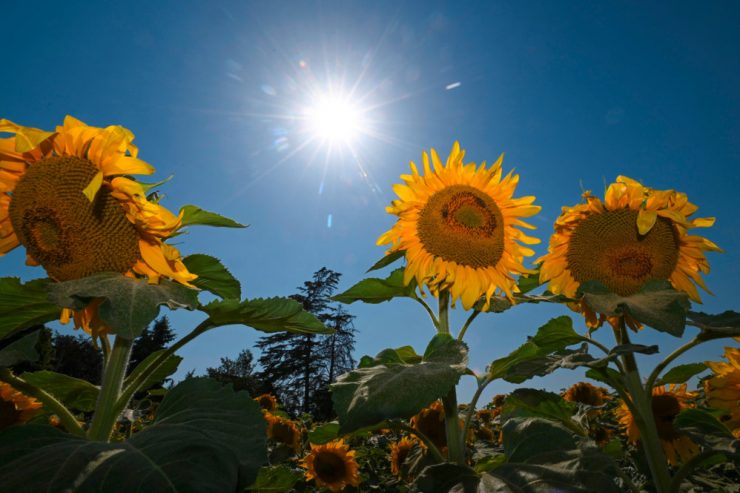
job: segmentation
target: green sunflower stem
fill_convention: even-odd
[[[88,438],[92,440],[108,441],[120,412],[117,405],[121,394],[122,386],[129,361],[132,347],[132,340],[117,336],[104,371],[103,380],[92,421],[88,433]]]
[[[0,369],[0,380],[10,385],[17,390],[28,396],[35,398],[42,403],[45,409],[52,412],[58,416],[62,424],[67,431],[75,435],[84,436],[85,433],[81,426],[69,409],[52,395],[16,376],[7,367]]]
[[[622,356],[623,367],[625,372],[625,383],[632,400],[634,411],[633,417],[640,433],[640,442],[643,448],[657,493],[668,493],[671,486],[671,478],[666,459],[660,441],[652,410],[652,388],[645,388],[642,383],[634,354],[628,353]],[[620,318],[618,329],[614,329],[618,344],[629,344],[630,342],[623,318]]]
[[[459,423],[456,389],[453,387],[446,396],[442,398],[445,415],[445,421],[449,460],[459,464],[464,464],[464,452]],[[438,333],[449,333],[449,291],[443,290],[439,293],[438,318]]]

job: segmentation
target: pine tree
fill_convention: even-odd
[[[272,386],[267,382],[260,380],[255,373],[253,355],[250,351],[245,349],[240,352],[236,359],[232,359],[224,357],[220,359],[221,365],[216,368],[207,368],[206,372],[207,376],[220,382],[232,384],[235,391],[247,390],[251,396],[255,396],[272,391]]]
[[[280,333],[264,337],[257,342],[257,346],[261,351],[259,362],[263,369],[260,375],[261,379],[272,383],[285,407],[295,413],[302,412],[312,413],[317,418],[330,414],[331,406],[328,397],[328,386],[338,374],[352,367],[354,363],[350,355],[354,345],[354,329],[348,328],[349,332],[336,336],[296,335],[288,333]],[[330,297],[337,287],[341,274],[324,267],[314,273],[311,281],[306,281],[291,298],[301,302],[304,308],[315,315],[325,324],[332,327],[338,324],[343,328],[349,323],[351,327],[351,315],[330,307]]]
[[[56,332],[53,339],[54,355],[52,362],[52,367],[55,372],[61,373],[96,384],[101,383],[103,355],[101,350],[92,344],[90,336],[86,334],[82,335],[63,335]]]
[[[132,349],[130,361],[128,369],[129,373],[148,356],[154,352],[166,348],[168,344],[175,339],[175,335],[170,326],[167,316],[163,316],[156,320],[152,328],[146,327],[139,337],[135,339]]]

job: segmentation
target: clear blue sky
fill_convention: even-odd
[[[740,152],[740,5],[736,2],[241,2],[78,2],[9,2],[2,7],[4,52],[0,92],[0,117],[49,130],[69,113],[92,125],[123,124],[136,134],[141,157],[157,167],[157,177],[176,176],[164,189],[169,209],[191,202],[252,225],[246,230],[193,229],[180,246],[184,254],[203,252],[220,257],[242,282],[246,297],[289,295],[323,265],[343,273],[341,290],[353,285],[383,252],[374,242],[394,221],[383,209],[394,197],[391,187],[428,146],[446,154],[457,138],[473,161],[492,161],[505,151],[504,169],[515,167],[522,176],[517,196],[534,194],[544,211],[534,219],[543,252],[561,206],[579,202],[582,188],[599,192],[620,173],[638,179],[655,188],[679,188],[700,206],[699,216],[717,216],[716,227],[702,231],[727,252],[709,256],[713,271],[706,280],[717,296],[706,295],[703,310],[711,312],[740,308],[735,290],[740,274],[740,222],[737,210]],[[352,89],[366,111],[372,135],[359,135],[350,151],[306,143],[305,125],[296,119],[316,91],[331,85]],[[433,333],[419,306],[403,300],[379,305],[351,305],[358,329],[357,356],[406,343],[422,349]],[[548,318],[567,312],[558,306],[523,306],[499,316],[481,316],[468,334],[472,367],[479,369],[517,346]],[[221,328],[186,346],[180,374],[193,368],[198,373],[252,345],[259,334],[248,328]],[[42,269],[24,267],[20,249],[0,260],[0,273],[29,279],[44,276]],[[580,373],[564,370],[530,385],[558,389],[576,381]],[[638,342],[659,344],[664,355],[678,341],[650,330],[635,337]],[[170,317],[178,333],[183,334],[198,322],[198,315],[177,312]],[[690,354],[688,359],[719,359],[724,343],[714,343]],[[512,388],[504,383],[492,385],[489,394]],[[463,397],[471,396],[470,384],[463,384]]]

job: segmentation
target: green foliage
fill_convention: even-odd
[[[333,332],[312,314],[304,310],[302,304],[290,298],[273,297],[265,299],[261,298],[241,301],[233,299],[227,299],[220,301],[214,301],[202,307],[201,310],[208,314],[214,326],[230,325],[234,324],[249,326],[264,332],[280,332],[285,331],[293,333],[312,334],[325,334]]]
[[[50,371],[40,371],[31,373],[24,373],[21,378],[31,384],[46,391],[69,408],[80,411],[89,412],[94,410],[99,391],[98,387],[86,381],[63,374]]]
[[[677,337],[681,337],[684,331],[687,313],[690,307],[688,296],[685,292],[675,290],[669,282],[664,280],[653,280],[647,282],[637,294],[625,297],[615,294],[598,281],[588,281],[580,285],[579,290],[588,306],[596,312],[612,316],[621,315],[629,315],[644,324]]]
[[[34,331],[21,337],[17,340],[0,349],[0,367],[10,367],[25,362],[34,362],[38,360],[39,354],[36,349],[36,346],[39,341],[40,330],[34,330]]]
[[[710,413],[704,410],[690,408],[682,411],[676,418],[674,422],[674,426],[690,437],[695,442],[703,446],[705,451],[713,450],[734,458],[735,461],[740,460],[740,440],[735,439],[731,431],[720,421]]]
[[[666,384],[680,384],[684,383],[697,374],[701,373],[707,369],[707,365],[699,362],[697,363],[691,363],[679,365],[676,366],[664,374],[656,384],[658,386]]]
[[[383,350],[374,357],[371,357],[366,355],[362,357],[357,368],[367,368],[380,365],[384,365],[389,366],[401,364],[416,364],[422,362],[422,356],[418,355],[411,346],[405,346],[394,349],[387,349]]]
[[[147,377],[135,391],[137,392],[148,389],[158,384],[160,384],[171,375],[176,372],[183,358],[176,355],[171,355],[150,374]],[[135,366],[129,375],[125,379],[123,386],[127,387],[143,373],[162,353],[166,352],[166,349],[160,349],[149,354],[142,362]]]
[[[560,395],[545,391],[526,388],[521,388],[513,391],[506,399],[502,415],[504,421],[513,417],[538,417],[558,422],[579,435],[586,436],[587,432],[573,418],[576,411],[576,405],[563,399]]]
[[[219,259],[205,254],[194,254],[183,258],[183,262],[189,271],[199,277],[191,283],[199,288],[210,292],[224,299],[241,299],[241,284],[226,268]]]
[[[8,337],[24,329],[60,318],[61,309],[48,299],[47,287],[51,282],[47,279],[38,279],[22,284],[18,278],[10,277],[0,278],[0,340]]]
[[[248,226],[239,223],[231,219],[212,212],[206,211],[194,205],[186,205],[181,208],[180,213],[183,214],[182,226],[203,225],[217,227],[240,228],[244,228]]]
[[[469,467],[450,464],[440,464],[426,468],[414,484],[414,492],[427,492],[528,493],[550,493],[556,491],[566,491],[570,493],[591,493],[595,491],[606,493],[617,493],[619,489],[613,479],[615,466],[611,459],[588,441],[580,438],[561,425],[541,418],[514,418],[507,421],[503,427],[504,445],[507,461],[479,475]]]
[[[394,362],[390,366],[383,364],[357,369],[341,376],[332,387],[332,396],[334,407],[340,418],[340,433],[346,433],[375,424],[386,419],[411,417],[433,401],[446,395],[457,383],[461,375],[465,373],[467,364],[467,345],[454,339],[448,334],[438,334],[430,342],[420,363],[412,364]]]
[[[704,341],[721,338],[740,337],[740,313],[729,310],[719,314],[706,314],[702,312],[689,312],[689,319],[693,326],[700,327],[701,331],[697,338]]]
[[[316,428],[308,432],[308,439],[311,444],[322,444],[327,443],[339,437],[339,432],[340,426],[338,422],[329,422],[316,427]]]
[[[94,298],[104,298],[98,309],[99,315],[113,333],[127,339],[134,339],[155,319],[159,311],[159,305],[167,305],[170,309],[183,308],[193,309],[198,306],[197,291],[168,280],[161,280],[159,284],[150,284],[145,280],[132,279],[121,274],[107,272],[80,279],[51,284],[49,288],[50,298],[60,306],[80,310]]]
[[[405,256],[405,250],[397,250],[393,252],[384,256],[365,272],[370,272],[375,270],[379,270],[385,267],[394,263]]]
[[[286,466],[282,465],[274,466],[260,468],[256,481],[246,490],[258,493],[287,493],[291,491],[293,487],[302,477],[301,473],[293,470]]]
[[[373,278],[364,279],[341,294],[332,297],[332,300],[346,304],[350,304],[356,301],[361,301],[367,303],[375,304],[387,301],[397,297],[416,297],[415,293],[416,283],[412,280],[408,285],[404,285],[403,281],[404,277],[404,268],[400,268],[391,272],[389,276],[385,279]]]
[[[587,353],[584,347],[580,352],[564,351],[567,347],[586,340],[574,331],[571,318],[567,316],[560,316],[549,321],[539,329],[534,337],[530,337],[528,341],[504,358],[500,358],[491,363],[488,370],[491,379],[502,378],[515,383],[520,383],[536,375],[544,375],[562,366],[560,362],[565,358],[577,354],[581,355]]]
[[[3,487],[10,491],[61,491],[128,493],[132,491],[191,491],[206,492],[241,491],[255,480],[259,467],[266,463],[265,423],[258,405],[245,393],[238,393],[209,379],[188,379],[172,389],[162,401],[153,425],[136,434],[129,441],[109,443],[89,441],[66,434],[48,426],[32,425],[10,428],[0,434],[0,475],[3,479]]]

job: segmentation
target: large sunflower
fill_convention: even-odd
[[[708,361],[704,362],[712,369],[714,375],[704,381],[705,396],[707,404],[711,407],[725,410],[728,427],[736,432],[740,432],[740,348],[726,347],[724,354],[729,363]]]
[[[456,141],[446,163],[442,164],[435,150],[431,149],[431,168],[429,154],[423,153],[424,175],[420,175],[414,162],[409,163],[413,174],[400,176],[406,184],[396,184],[393,189],[399,197],[386,210],[399,218],[393,227],[376,241],[380,245],[391,244],[388,253],[405,250],[407,263],[404,279],[405,285],[415,278],[420,287],[426,285],[433,294],[448,288],[453,302],[460,298],[465,309],[471,308],[480,297],[485,295],[487,303],[498,288],[509,297],[517,290],[514,276],[532,272],[522,264],[523,257],[535,254],[532,250],[521,245],[540,243],[538,239],[525,235],[519,228],[535,229],[520,219],[537,213],[541,208],[532,204],[536,197],[512,198],[520,176],[510,172],[502,178],[502,156],[488,169],[485,164],[463,163],[464,151]]]
[[[350,450],[342,439],[319,445],[311,444],[311,451],[303,460],[302,465],[306,470],[305,476],[307,481],[314,480],[318,486],[324,486],[333,492],[339,492],[349,485],[357,487],[360,483],[359,466],[355,459],[355,452]]]
[[[672,384],[666,388],[662,386],[653,388],[651,404],[653,417],[662,446],[669,464],[674,465],[687,461],[699,452],[699,447],[688,437],[680,433],[673,425],[676,416],[684,409],[690,406],[688,400],[695,397],[696,393],[688,392],[686,383],[679,386]],[[636,445],[640,438],[640,433],[634,418],[626,403],[622,402],[616,412],[620,425],[624,428],[629,442]]]
[[[180,228],[182,219],[148,198],[145,187],[133,179],[130,175],[148,175],[154,172],[153,166],[137,158],[138,150],[132,143],[134,135],[121,125],[102,128],[88,126],[69,115],[55,132],[48,132],[0,119],[0,131],[15,135],[0,140],[0,256],[20,245],[25,246],[28,265],[43,265],[50,278],[59,281],[76,279],[101,272],[119,272],[131,277],[144,277],[155,283],[163,276],[187,285],[197,277],[189,272],[182,262],[178,249],[163,242]],[[75,324],[95,336],[107,330],[97,316],[97,304],[94,300],[85,309],[75,312],[65,309],[61,318],[66,323],[74,315]]]
[[[541,263],[540,282],[549,282],[549,288],[553,293],[575,298],[580,284],[592,280],[599,281],[616,294],[627,296],[637,293],[644,284],[651,280],[669,280],[675,289],[686,292],[694,301],[701,302],[696,285],[707,289],[700,274],[709,272],[709,265],[705,255],[705,251],[722,251],[715,244],[705,238],[688,234],[688,229],[713,226],[714,218],[690,218],[698,208],[688,201],[686,194],[670,190],[653,190],[625,176],[620,176],[607,189],[603,201],[587,192],[583,195],[587,202],[571,207],[565,207],[555,223],[547,254],[535,261]],[[583,303],[571,307],[585,314],[590,327],[598,326],[601,322]]]
[[[42,403],[32,397],[27,396],[6,383],[0,381],[0,430],[12,425],[24,423],[40,412],[42,407]]]

